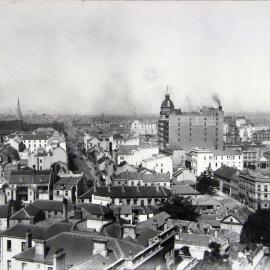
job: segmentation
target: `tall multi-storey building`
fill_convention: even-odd
[[[174,110],[174,105],[170,98],[170,95],[168,94],[165,95],[165,100],[162,102],[161,107],[160,114],[160,118],[158,122],[158,141],[160,149],[164,149],[168,147],[169,145],[169,116]]]
[[[210,107],[203,107],[199,112],[184,112],[180,109],[175,109],[169,95],[167,94],[161,106],[159,125],[159,145],[161,149],[169,147],[170,148],[189,150],[195,147],[206,148],[213,150],[223,150],[223,122],[224,114],[220,105],[216,108]]]

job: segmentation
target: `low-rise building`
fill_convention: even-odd
[[[163,154],[159,154],[161,155],[156,155],[149,158],[143,160],[142,162],[142,166],[150,170],[152,170],[156,172],[157,173],[168,173],[170,177],[172,177],[173,171],[173,162],[171,157]]]
[[[145,147],[134,145],[121,145],[116,155],[116,160],[118,165],[124,161],[131,165],[135,165],[137,166],[142,164],[144,160],[152,157],[159,154],[159,150],[158,147]]]
[[[7,201],[12,200],[21,200],[26,203],[30,203],[38,199],[43,199],[47,200],[52,199],[52,190],[54,174],[51,170],[35,170],[28,169],[22,170],[12,171],[10,177],[9,184],[5,191],[7,199]]]
[[[195,148],[188,152],[187,155],[187,165],[194,171],[195,175],[197,175],[198,176],[209,168],[213,169],[211,170],[216,170],[223,166],[234,167],[238,169],[239,170],[243,170],[243,156],[241,152],[239,151],[234,150],[218,151],[213,151],[206,149]]]
[[[135,186],[139,185],[152,186],[160,185],[161,186],[170,187],[170,175],[166,173],[146,173],[145,171],[137,172],[128,172],[128,171],[117,175],[113,175],[112,178],[113,179],[112,184],[115,186],[123,186],[121,185],[130,186]]]
[[[64,197],[65,198],[69,201],[73,203],[77,202],[78,197],[83,193],[84,184],[84,179],[83,174],[67,174],[65,175],[61,175],[56,181],[53,186],[53,200],[60,201],[62,201]]]
[[[57,148],[53,148],[49,151],[45,151],[29,152],[28,157],[28,166],[32,168],[34,168],[38,170],[47,170],[51,169],[51,166],[56,163],[60,163],[61,164],[67,168],[67,155],[66,150],[60,147],[55,147]]]
[[[156,204],[164,201],[171,193],[169,189],[165,187],[161,186],[127,186],[121,185],[123,186],[95,186],[88,191],[84,194],[80,196],[80,201],[88,203],[90,202],[103,205],[113,204],[118,205],[139,205],[143,206],[145,205]]]
[[[143,134],[141,135],[150,134],[157,134],[157,122],[153,121],[141,120],[134,120],[131,125],[130,132],[132,133]]]

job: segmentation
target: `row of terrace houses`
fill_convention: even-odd
[[[22,201],[26,203],[30,203],[38,199],[45,200],[62,200],[64,197],[73,202],[77,201],[78,197],[84,192],[84,186],[85,180],[82,174],[67,174],[56,176],[52,170],[41,170],[24,169],[20,170],[15,170],[11,172],[10,179],[7,187],[5,191],[7,199],[7,201],[12,200],[18,200]]]

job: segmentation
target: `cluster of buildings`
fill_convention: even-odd
[[[166,94],[160,110],[160,116],[158,120],[111,121],[104,119],[87,122],[73,121],[72,126],[67,127],[70,133],[71,141],[62,133],[49,128],[26,132],[22,128],[3,132],[0,154],[0,170],[1,174],[0,193],[0,230],[1,246],[0,265],[3,270],[23,269],[70,270],[98,269],[102,270],[147,269],[195,269],[200,260],[204,260],[206,252],[212,253],[211,244],[218,244],[220,254],[230,262],[233,269],[252,269],[258,265],[264,255],[263,246],[249,252],[239,242],[242,228],[252,210],[259,207],[270,208],[270,152],[267,147],[267,130],[255,130],[250,136],[246,128],[252,124],[243,117],[233,118],[226,118],[219,102],[217,108],[205,107],[195,112],[185,112],[180,109],[175,109],[169,94]],[[162,207],[174,196],[188,198],[198,213],[198,219],[193,221],[172,218]],[[200,194],[196,189],[197,179],[206,171],[210,171],[219,184],[219,190],[224,196]],[[81,167],[70,171],[70,165],[76,158]],[[18,110],[18,122],[23,117]]]

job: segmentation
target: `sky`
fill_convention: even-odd
[[[172,1],[144,2],[104,2],[55,0],[45,1],[13,1],[1,0],[0,5],[0,113],[6,112],[9,108],[14,109],[19,96],[24,114],[32,110],[38,113],[60,114],[65,113],[95,114],[158,113],[167,87],[176,108],[187,110],[195,110],[202,105],[215,105],[212,97],[215,93],[221,99],[224,111],[269,111],[270,105],[270,2],[176,2]]]

